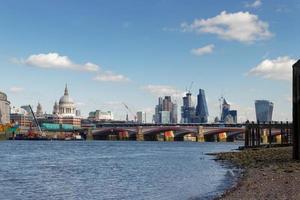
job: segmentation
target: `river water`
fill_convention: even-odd
[[[0,199],[13,200],[41,199],[46,200],[75,200],[79,199],[90,200],[112,199],[133,200],[169,200],[200,199],[213,199],[232,184],[235,179],[233,175],[235,170],[230,167],[214,161],[212,156],[205,155],[207,153],[229,151],[238,147],[242,143],[207,143],[185,142],[127,142],[105,141],[17,141],[5,141],[0,143]]]

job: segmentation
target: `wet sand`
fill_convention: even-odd
[[[292,160],[292,147],[278,147],[274,148],[267,148],[249,149],[236,152],[221,153],[215,154],[218,160],[232,163],[243,170],[239,181],[234,187],[225,192],[222,196],[216,199],[228,200],[241,199],[253,200],[256,199],[277,199],[296,200],[300,200],[300,162]]]

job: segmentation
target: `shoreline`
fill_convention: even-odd
[[[286,199],[293,200],[300,199],[300,162],[292,160],[292,147],[273,147],[269,148],[259,148],[247,149],[236,152],[214,153],[209,155],[214,155],[216,161],[224,163],[228,162],[241,171],[239,175],[237,175],[237,180],[232,187],[226,190],[220,196],[215,198],[216,200],[247,199]]]

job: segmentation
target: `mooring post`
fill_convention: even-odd
[[[245,127],[245,144],[244,145],[246,148],[249,147],[249,122],[247,119]]]
[[[293,66],[293,158],[297,160],[299,160],[300,158],[300,138],[299,134],[300,128],[300,85],[300,60],[298,60]]]

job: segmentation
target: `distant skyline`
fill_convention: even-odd
[[[104,0],[77,1],[65,0],[31,0],[25,1],[7,0],[0,3],[0,23],[1,27],[0,40],[0,66],[1,82],[0,91],[7,93],[12,106],[18,107],[28,104],[36,107],[39,101],[46,112],[51,114],[54,103],[63,95],[65,84],[68,84],[70,94],[85,117],[90,112],[98,109],[106,111],[111,109],[116,119],[124,120],[127,112],[122,103],[126,103],[134,112],[145,111],[150,122],[159,96],[169,95],[181,106],[185,90],[194,82],[192,89],[194,104],[200,88],[205,90],[210,121],[220,114],[219,97],[224,96],[233,109],[237,109],[238,121],[255,120],[255,110],[254,101],[260,99],[271,100],[274,104],[273,120],[291,120],[291,65],[299,59],[300,45],[299,31],[300,0],[245,0],[241,1],[231,0],[191,0],[187,1],[169,0],[128,0],[124,1]]]

